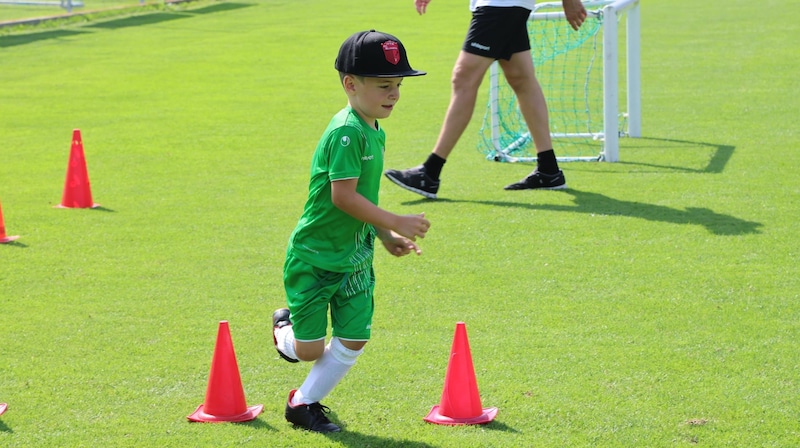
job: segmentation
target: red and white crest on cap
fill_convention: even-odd
[[[400,60],[400,53],[398,43],[394,41],[389,40],[382,43],[383,52],[387,61],[394,65],[398,64]]]

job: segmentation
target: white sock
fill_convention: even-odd
[[[342,379],[355,363],[358,356],[363,353],[363,349],[359,350],[351,350],[345,347],[338,338],[334,337],[326,347],[323,354],[313,365],[305,381],[295,394],[292,401],[293,406],[301,403],[308,404],[318,402],[325,398]]]
[[[284,354],[293,359],[298,359],[295,348],[295,339],[292,325],[287,325],[273,331],[277,342],[276,348]]]

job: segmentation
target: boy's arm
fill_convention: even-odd
[[[358,220],[371,224],[377,228],[392,231],[413,241],[418,237],[423,238],[430,226],[429,221],[424,218],[424,214],[414,215],[399,215],[389,212],[378,207],[356,191],[358,178],[339,180],[331,182],[331,193],[333,205]]]

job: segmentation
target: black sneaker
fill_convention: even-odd
[[[385,171],[385,176],[390,180],[399,186],[405,189],[421,195],[427,198],[436,199],[440,181],[431,179],[426,173],[424,164],[416,167],[403,170],[396,170],[390,169]]]
[[[503,188],[506,190],[514,190],[537,189],[553,190],[566,189],[567,187],[563,173],[560,169],[557,173],[552,175],[539,172],[537,169],[520,181],[506,186]]]
[[[275,336],[275,330],[283,327],[288,325],[292,325],[290,319],[290,311],[286,308],[282,308],[277,310],[273,313],[273,340],[276,350],[283,359],[291,363],[296,363],[300,360],[292,358],[288,356],[282,352],[277,348],[277,340]]]
[[[340,427],[332,423],[325,415],[330,412],[329,408],[317,402],[310,404],[302,404],[292,407],[291,402],[296,390],[291,390],[285,410],[285,417],[287,421],[295,425],[311,431],[322,433],[337,432],[341,431]]]

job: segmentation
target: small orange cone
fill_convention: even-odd
[[[434,406],[424,420],[431,423],[446,425],[486,424],[493,420],[498,412],[497,408],[482,408],[467,336],[465,322],[457,322],[456,329],[448,366],[440,405]]]
[[[6,403],[0,403],[0,415],[1,415],[7,410],[8,406]]]
[[[0,205],[0,244],[5,244],[17,240],[20,236],[7,236],[2,212],[2,208]]]
[[[197,408],[194,413],[186,417],[193,422],[241,422],[253,420],[263,409],[263,405],[247,406],[227,321],[220,321],[216,344],[213,356],[209,379],[204,403]]]
[[[74,129],[73,132],[72,142],[65,184],[61,202],[58,208],[94,208],[100,205],[93,202],[81,135],[80,129]]]

